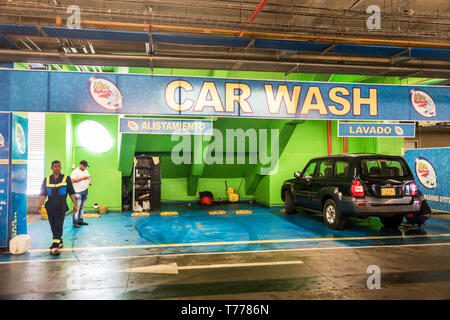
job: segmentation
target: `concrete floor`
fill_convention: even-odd
[[[57,257],[50,256],[46,247],[48,240],[48,222],[39,220],[29,225],[29,232],[33,240],[31,252],[18,256],[0,253],[0,299],[220,299],[403,299],[450,299],[450,220],[432,217],[423,232],[404,233],[398,230],[384,230],[377,221],[352,221],[345,231],[334,231],[324,228],[320,216],[300,212],[293,216],[278,212],[280,208],[266,208],[255,205],[241,205],[239,209],[253,208],[253,215],[245,216],[232,215],[235,207],[226,206],[214,209],[224,209],[230,212],[225,216],[209,216],[203,208],[178,208],[180,217],[163,217],[156,214],[149,217],[132,218],[129,214],[109,214],[98,219],[87,219],[89,226],[74,230],[70,226],[70,216],[66,221],[64,240],[66,249]],[[367,282],[372,273],[368,273],[368,267],[374,265],[380,268],[380,289],[368,289]],[[108,234],[109,238],[100,240]]]

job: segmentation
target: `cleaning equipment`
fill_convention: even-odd
[[[229,203],[230,202],[238,202],[239,200],[239,194],[237,193],[235,193],[235,189],[227,186],[227,182],[225,180],[226,191]],[[241,183],[242,185],[242,182]]]
[[[44,204],[41,208],[41,219],[46,220],[48,220],[48,215],[45,207]]]
[[[107,206],[105,205],[100,205],[99,204],[98,209],[99,214],[106,214],[107,212]]]
[[[235,189],[230,187],[228,187],[227,190],[228,201],[231,202],[238,202],[239,200],[239,194],[237,193],[235,193]]]
[[[143,211],[150,210],[150,201],[143,201],[142,205],[142,209],[145,210]]]
[[[203,205],[212,205],[214,198],[213,194],[209,191],[202,191],[204,192],[199,192],[200,196],[200,204]]]
[[[10,240],[9,247],[10,253],[15,255],[22,254],[28,251],[30,244],[30,236],[26,234],[21,234],[23,235],[18,235],[14,237]]]

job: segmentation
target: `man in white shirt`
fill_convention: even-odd
[[[92,183],[88,170],[86,168],[89,166],[87,161],[81,160],[78,168],[72,171],[71,176],[73,187],[75,191],[75,197],[77,204],[78,211],[73,214],[73,228],[79,228],[80,225],[87,225],[89,224],[83,221],[83,216],[84,210],[88,195],[88,188]]]

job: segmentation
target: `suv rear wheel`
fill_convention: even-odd
[[[379,217],[379,218],[383,225],[387,228],[395,228],[399,226],[402,222],[404,217],[403,215],[394,215],[396,216],[386,217]]]
[[[285,210],[287,214],[292,214],[296,212],[295,207],[292,195],[289,191],[285,191],[284,196],[285,206]]]
[[[330,199],[328,199],[325,203],[323,207],[323,211],[324,221],[327,227],[331,229],[340,230],[344,228],[345,226],[346,220],[339,209],[334,200]]]

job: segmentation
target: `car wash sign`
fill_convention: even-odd
[[[346,122],[338,122],[338,136],[341,137],[415,137],[415,124],[396,124],[374,123],[368,123],[354,122],[350,123]]]
[[[154,119],[144,118],[120,118],[120,132],[123,133],[157,134],[168,134],[191,135],[212,135],[212,120],[179,119],[164,119],[158,118]]]
[[[404,157],[413,173],[415,181],[419,189],[422,193],[432,209],[446,211],[450,212],[450,148],[434,148],[430,149],[416,149],[406,150]]]
[[[376,85],[364,84],[253,80],[168,76],[117,74],[107,74],[71,72],[13,70],[0,70],[0,111],[50,112],[123,114],[165,116],[235,117],[256,118],[361,120],[450,121],[450,87],[426,86]]]

